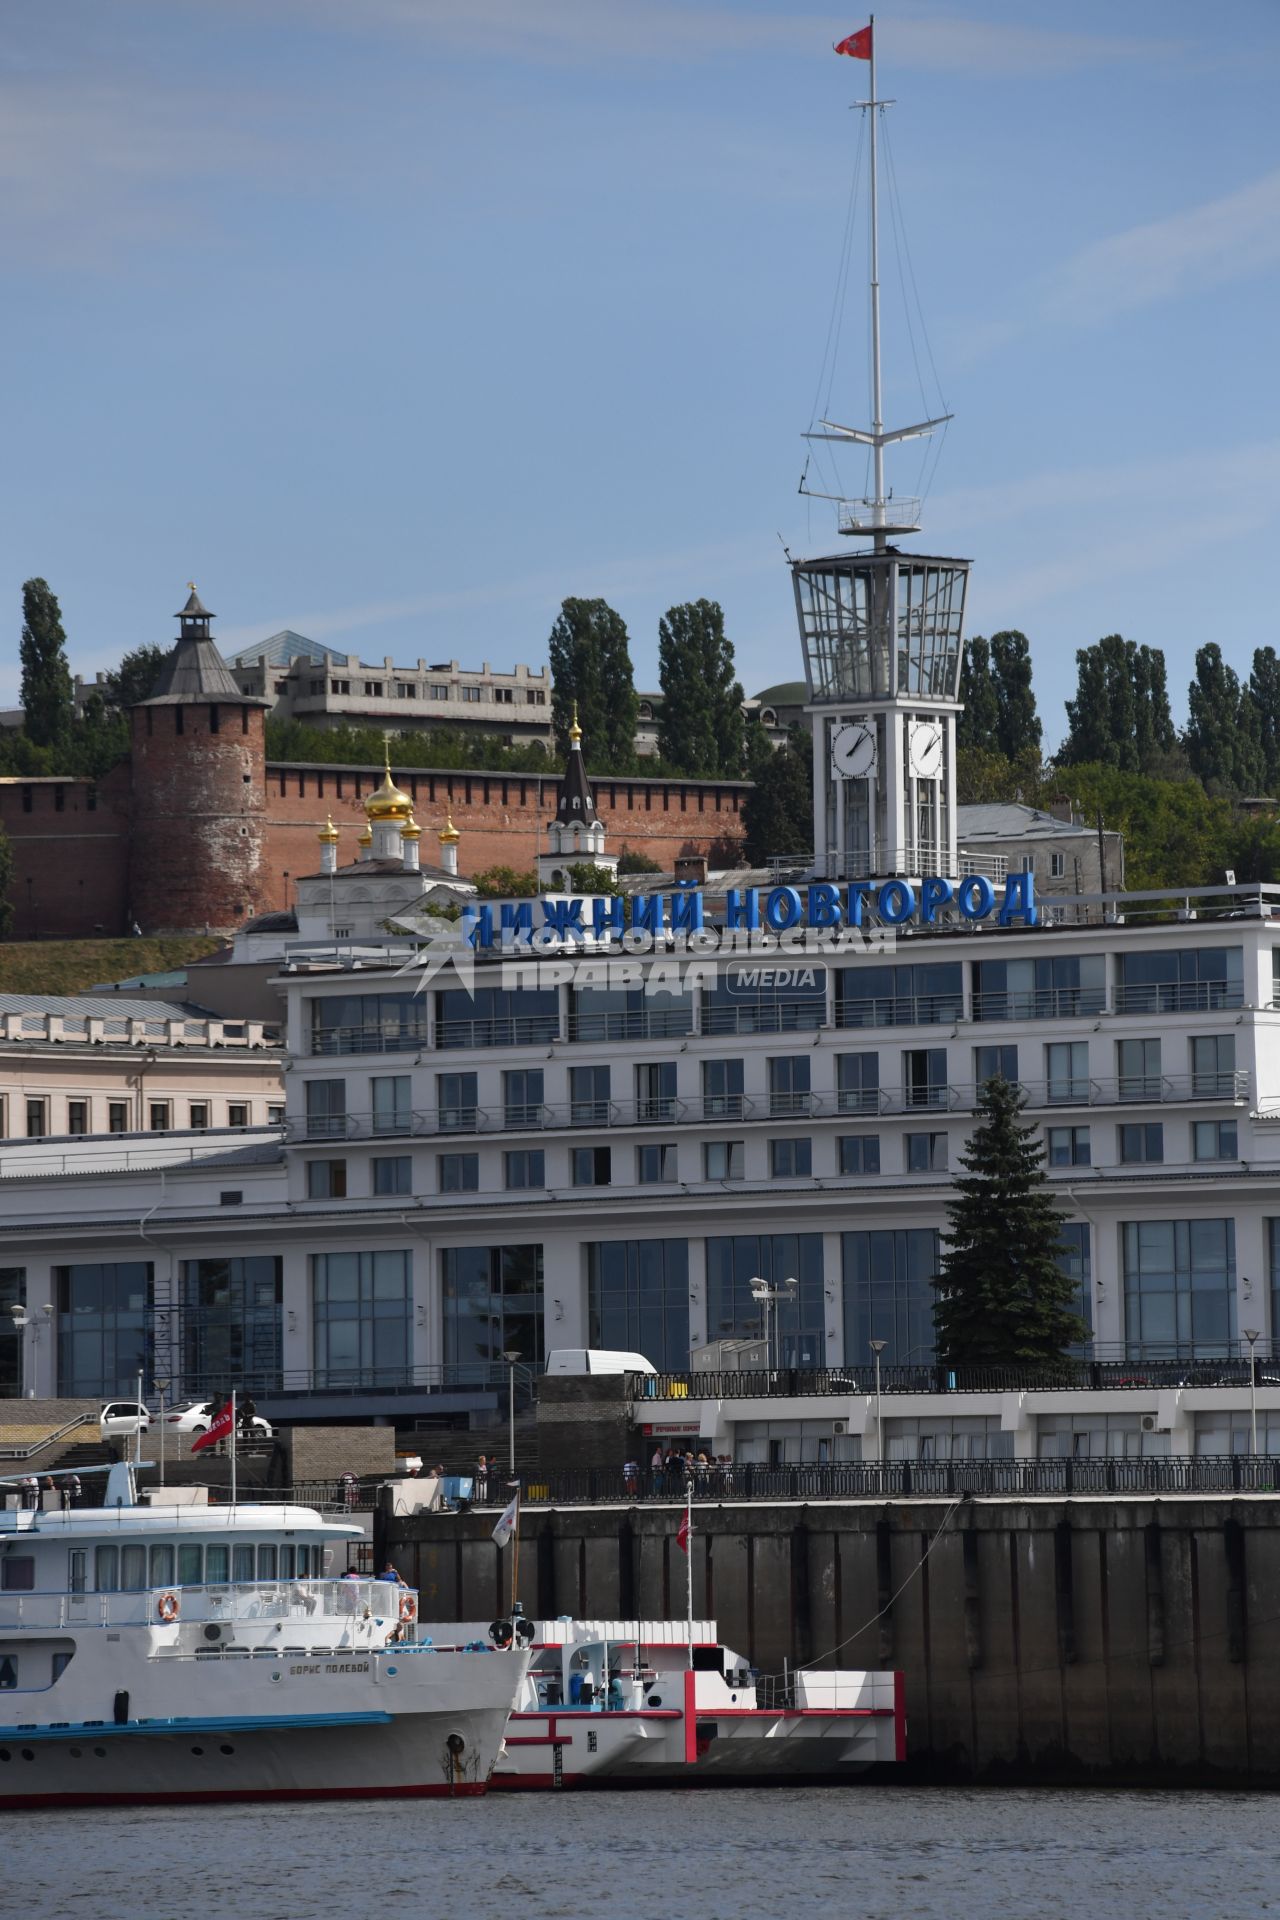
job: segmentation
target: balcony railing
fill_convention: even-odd
[[[570,1042],[601,1042],[662,1039],[688,1036],[695,1031],[693,1002],[692,997],[681,1006],[607,1011],[574,1010],[569,1016],[568,1031]]]
[[[436,1023],[436,1047],[443,1050],[502,1047],[546,1044],[560,1038],[560,1024],[558,1012],[547,1012],[483,1019],[445,1019]]]
[[[707,1000],[703,1007],[701,1033],[708,1036],[730,1035],[771,1034],[819,1030],[827,1024],[825,1003],[822,999],[800,1000],[725,1001],[717,998]]]
[[[1218,1357],[1165,1347],[1153,1350],[1138,1349],[1126,1356],[1120,1348],[1112,1358],[1064,1358],[1057,1367],[950,1367],[940,1361],[881,1365],[879,1385],[880,1396],[979,1393],[1152,1390],[1195,1387],[1248,1388],[1251,1361],[1226,1350]],[[654,1402],[724,1401],[772,1398],[874,1397],[877,1383],[873,1364],[822,1368],[778,1367],[627,1375],[627,1385],[637,1419],[649,1419],[646,1409]],[[1280,1347],[1273,1345],[1255,1355],[1257,1385],[1280,1386]]]
[[[932,1025],[959,1022],[965,1017],[963,995],[957,992],[925,995],[858,998],[838,993],[835,1005],[835,1026],[842,1029],[872,1027]]]
[[[1114,1007],[1116,1012],[1145,1014],[1177,1012],[1196,1012],[1241,1008],[1244,1004],[1243,983],[1221,980],[1195,982],[1146,983],[1117,986],[1114,990]]]
[[[372,1026],[344,1026],[312,1029],[310,1051],[313,1056],[335,1056],[415,1052],[427,1047],[429,1035],[425,1016],[417,1029],[382,1029]]]
[[[1099,1015],[1106,1010],[1107,998],[1105,988],[1068,988],[1015,990],[1010,992],[974,991],[972,1019],[976,1022],[991,1022],[1042,1019],[1058,1020]]]

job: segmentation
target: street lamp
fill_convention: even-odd
[[[1249,1343],[1250,1393],[1251,1455],[1256,1459],[1257,1453],[1256,1367],[1254,1353],[1255,1344],[1260,1337],[1260,1329],[1244,1329],[1244,1337]]]
[[[881,1385],[881,1355],[887,1343],[884,1339],[871,1338],[868,1343],[874,1357],[876,1405],[877,1438],[878,1456],[882,1468],[884,1463]]]
[[[509,1479],[515,1481],[516,1460],[515,1449],[515,1422],[514,1377],[516,1363],[523,1357],[518,1350],[506,1349],[503,1353],[503,1359],[507,1362],[509,1371]]]
[[[53,1303],[45,1303],[42,1308],[44,1319],[39,1318],[27,1308],[19,1304],[13,1304],[10,1309],[15,1330],[20,1334],[30,1329],[33,1348],[38,1348],[39,1339],[45,1325],[49,1324],[54,1311]],[[26,1396],[35,1398],[36,1353],[32,1351],[31,1384],[25,1386]],[[23,1375],[25,1385],[27,1375],[24,1358]]]
[[[784,1299],[791,1300],[795,1298],[798,1282],[795,1277],[789,1278],[779,1286],[772,1286],[761,1277],[753,1277],[749,1282],[752,1297],[763,1304],[765,1316],[766,1350],[766,1363],[769,1367],[780,1365],[778,1321],[777,1314],[778,1303]],[[770,1308],[773,1312],[772,1340],[770,1332]]]

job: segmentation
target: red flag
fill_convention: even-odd
[[[687,1511],[681,1521],[677,1534],[677,1543],[681,1551],[687,1555],[689,1550],[689,1539],[691,1531],[690,1517]]]
[[[230,1436],[234,1425],[234,1412],[232,1404],[229,1400],[207,1430],[196,1437],[190,1450],[194,1453],[210,1447]]]
[[[837,54],[846,55],[855,58],[870,61],[872,57],[872,26],[869,25],[853,33],[835,45],[834,50]]]

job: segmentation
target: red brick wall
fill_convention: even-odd
[[[132,713],[133,835],[131,854],[132,910],[144,933],[230,931],[268,904],[264,852],[265,786],[264,709],[248,705],[192,703],[188,705],[135,708]]]
[[[104,935],[117,935],[127,930],[130,768],[121,765],[97,783],[72,779],[0,779],[0,823],[13,848],[14,877],[10,895],[15,911],[12,938],[89,937],[99,928]]]
[[[458,870],[466,875],[504,864],[525,872],[533,867],[539,841],[545,849],[547,824],[554,816],[560,785],[558,778],[459,772],[433,774],[393,769],[397,784],[412,797],[422,834],[422,862],[438,865],[436,833],[449,811],[460,834]],[[611,853],[638,850],[670,871],[678,854],[702,853],[720,865],[734,858],[742,835],[741,806],[749,787],[746,783],[622,779],[593,779],[593,790]],[[266,884],[272,909],[285,906],[284,872],[295,878],[319,870],[318,834],[330,812],[340,831],[339,864],[355,860],[365,820],[362,799],[380,783],[381,770],[271,765],[267,769]]]

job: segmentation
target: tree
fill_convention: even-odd
[[[478,896],[482,898],[515,898],[536,896],[542,889],[535,872],[517,870],[505,865],[496,865],[481,872],[474,876]]]
[[[549,637],[549,658],[553,684],[552,713],[557,746],[562,759],[568,750],[568,734],[576,701],[588,767],[613,772],[633,772],[637,766],[634,740],[638,710],[625,621],[603,599],[587,600],[566,598]]]
[[[717,602],[702,599],[670,608],[659,622],[659,674],[663,700],[659,732],[659,750],[664,760],[686,777],[740,777],[744,755],[743,690],[734,673],[734,649],[725,634],[723,611]]]
[[[1177,739],[1169,708],[1163,652],[1112,634],[1077,652],[1078,686],[1076,700],[1066,702],[1070,730],[1057,758],[1062,765],[1101,763],[1126,772],[1158,772],[1176,749]]]
[[[1252,670],[1244,697],[1251,707],[1256,727],[1266,793],[1273,795],[1280,791],[1280,661],[1274,648],[1269,646],[1254,650]]]
[[[0,828],[0,938],[7,938],[13,925],[14,909],[11,896],[13,887],[14,869],[12,846],[8,836]]]
[[[579,894],[612,894],[614,890],[614,875],[610,869],[589,861],[570,863],[565,870],[572,892]]]
[[[58,601],[43,578],[31,578],[23,585],[23,626],[20,647],[22,672],[21,697],[25,712],[24,729],[29,740],[37,746],[57,746],[71,734],[73,719],[73,682],[65,651],[65,637]]]
[[[744,728],[743,753],[743,770],[746,778],[756,782],[774,757],[775,747],[758,714],[754,712],[747,717]]]
[[[1242,697],[1238,676],[1223,660],[1218,643],[1210,642],[1198,650],[1195,659],[1195,676],[1188,693],[1189,718],[1185,739],[1191,767],[1210,792],[1235,793],[1257,793],[1266,774],[1259,715],[1255,705]]]
[[[772,754],[769,764],[762,770],[743,804],[744,852],[749,863],[762,866],[772,855],[812,854],[813,842],[812,752],[808,735],[793,735],[785,745]]]
[[[977,636],[964,644],[961,663],[960,698],[964,708],[957,725],[957,745],[959,749],[985,753],[999,753],[999,731],[1000,709],[992,672],[990,648],[985,638]]]
[[[147,643],[127,653],[114,671],[107,676],[107,698],[110,705],[120,710],[125,710],[149,697],[161,671],[172,650],[156,644]]]
[[[1043,1150],[1035,1127],[1020,1120],[1025,1097],[1017,1086],[1000,1078],[988,1081],[978,1094],[979,1121],[960,1160],[967,1172],[956,1178],[939,1274],[935,1278],[934,1320],[939,1357],[951,1366],[1034,1366],[1067,1372],[1066,1349],[1088,1336],[1085,1323],[1073,1309],[1076,1285],[1061,1263],[1063,1218],[1046,1187]]]
[[[1024,634],[1013,629],[995,634],[989,643],[997,710],[996,745],[1011,760],[1028,747],[1041,749],[1042,732],[1031,682],[1032,674],[1029,644]]]
[[[661,864],[640,851],[624,846],[618,860],[618,876],[656,873],[664,871]]]

